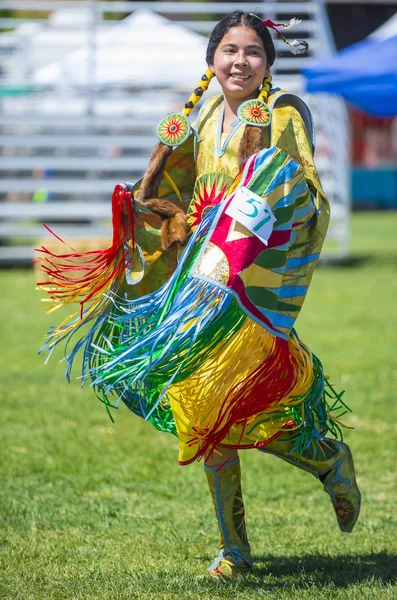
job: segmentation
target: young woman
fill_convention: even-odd
[[[268,27],[276,28],[272,21],[262,21],[258,16],[237,11],[221,21],[214,29],[207,48],[208,69],[181,113],[166,116],[158,127],[160,142],[154,151],[147,171],[139,184],[116,186],[113,198],[114,243],[106,252],[88,253],[82,273],[82,255],[63,255],[59,262],[43,248],[42,266],[48,280],[40,285],[57,305],[79,301],[82,309],[51,332],[45,346],[50,350],[62,340],[68,340],[84,324],[93,320],[92,327],[68,355],[68,377],[75,352],[84,349],[83,374],[90,377],[109,410],[111,394],[160,430],[177,434],[180,445],[179,463],[185,465],[204,457],[204,465],[220,531],[220,552],[208,571],[215,577],[231,577],[251,569],[253,562],[245,528],[238,449],[255,448],[274,455],[316,476],[330,497],[341,531],[352,532],[361,506],[350,449],[342,442],[325,436],[329,432],[338,438],[341,400],[324,377],[321,363],[298,338],[294,326],[319,256],[329,220],[329,209],[313,161],[313,127],[309,110],[300,98],[271,87],[270,69],[276,55]],[[215,75],[223,92],[204,103],[193,128],[187,118]],[[332,398],[333,409],[340,412],[333,417],[326,400]],[[305,44],[295,41],[289,45],[297,50]]]

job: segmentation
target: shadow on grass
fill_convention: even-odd
[[[325,257],[320,258],[319,267],[330,267],[338,269],[358,269],[362,267],[381,265],[379,266],[389,265],[393,267],[397,266],[397,255],[395,252],[381,253],[367,254],[353,255],[341,258]]]
[[[397,584],[397,556],[385,553],[376,553],[364,555],[344,555],[333,557],[322,555],[306,555],[298,557],[278,557],[269,555],[258,557],[254,571],[255,575],[260,579],[267,577],[266,588],[286,587],[286,580],[292,578],[295,589],[301,587],[307,589],[308,581],[317,586],[322,586],[330,584],[338,588],[342,588],[367,581],[376,581],[380,584]],[[255,582],[247,582],[249,587]],[[281,582],[274,581],[279,578]]]
[[[123,574],[124,584],[134,590],[144,590],[148,593],[163,594],[170,591],[177,596],[190,598],[192,593],[197,593],[199,599],[203,593],[210,593],[213,598],[232,598],[231,594],[236,590],[243,597],[259,597],[255,594],[264,590],[271,593],[272,597],[279,598],[281,594],[289,590],[295,594],[310,589],[324,592],[337,589],[342,590],[356,584],[372,589],[374,585],[379,588],[391,587],[397,584],[397,555],[382,553],[363,555],[344,555],[333,557],[317,554],[292,557],[275,556],[269,555],[257,557],[254,569],[251,573],[229,581],[217,581],[205,574],[209,560],[203,556],[197,557],[204,567],[201,575],[194,578],[189,575],[189,568],[185,571],[181,565],[173,571],[141,571],[126,569]]]
[[[321,257],[319,264],[319,267],[331,267],[344,269],[345,268],[358,268],[364,266],[373,262],[373,256],[369,254],[367,255],[354,255],[341,258],[333,257]]]

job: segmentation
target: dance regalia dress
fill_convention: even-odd
[[[58,257],[41,248],[41,262],[48,279],[40,284],[57,306],[76,301],[81,309],[49,332],[44,348],[51,351],[59,342],[67,342],[67,378],[77,351],[83,353],[83,379],[88,379],[109,410],[122,400],[133,412],[151,422],[156,428],[179,436],[179,464],[187,464],[212,452],[217,445],[239,448],[263,447],[282,433],[289,432],[295,452],[303,452],[308,445],[326,435],[340,433],[339,418],[346,408],[325,378],[321,364],[299,338],[293,327],[302,305],[323,243],[329,220],[329,208],[313,162],[313,131],[309,109],[298,97],[273,89],[268,101],[272,114],[271,126],[262,131],[263,150],[249,158],[243,172],[239,172],[237,155],[245,124],[238,120],[230,133],[222,134],[223,96],[211,97],[202,107],[193,133],[168,159],[158,195],[184,208],[191,233],[186,248],[163,251],[160,239],[161,219],[137,200],[139,186],[116,186],[113,196],[113,244],[108,250],[81,254],[72,252]],[[231,207],[249,217],[265,207],[268,234],[261,237],[232,215]],[[133,209],[126,190],[132,189]]]

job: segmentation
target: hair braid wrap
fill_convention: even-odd
[[[182,112],[185,116],[189,116],[193,109],[204,93],[208,88],[210,82],[214,75],[211,70],[207,68],[200,81],[195,89],[184,106]]]
[[[270,72],[269,73],[265,78],[263,81],[263,84],[259,94],[258,99],[263,101],[267,103],[269,94],[270,92],[272,81],[272,76]]]

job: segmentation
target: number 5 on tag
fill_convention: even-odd
[[[249,231],[253,233],[266,245],[273,230],[273,225],[276,220],[272,211],[266,200],[251,191],[247,188],[241,187],[236,193],[226,210],[225,213],[246,227]]]

